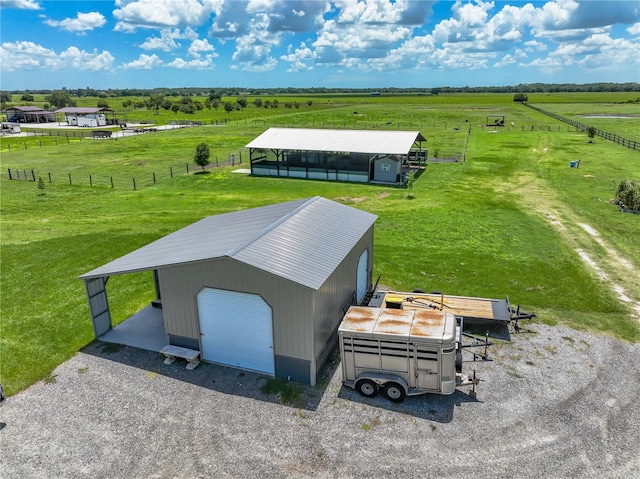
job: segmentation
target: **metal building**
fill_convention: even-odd
[[[245,146],[249,148],[251,173],[255,175],[274,176],[356,182],[378,182],[398,184],[404,182],[405,174],[411,166],[423,167],[426,163],[428,150],[424,147],[425,137],[418,131],[360,130],[312,129],[300,128],[270,128]]]
[[[315,197],[208,217],[83,275],[96,337],[102,336],[112,328],[106,286],[109,276],[140,271],[154,271],[157,299],[162,308],[166,343],[200,351],[203,360],[314,384],[317,376],[337,342],[337,327],[349,306],[361,302],[371,285],[375,215],[319,197]]]

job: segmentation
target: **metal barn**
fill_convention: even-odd
[[[300,128],[270,128],[245,146],[249,149],[251,171],[252,175],[271,176],[357,182],[377,182],[397,184],[404,182],[404,174],[411,166],[420,167],[426,164],[428,150],[425,147],[426,138],[418,131],[360,130],[313,129]]]
[[[319,197],[315,197],[208,217],[158,240],[81,276],[85,283],[95,335],[100,338],[112,329],[106,286],[109,276],[141,271],[153,271],[157,297],[154,303],[160,304],[166,344],[199,350],[202,360],[313,384],[337,342],[337,328],[348,307],[360,303],[371,287],[375,215]]]

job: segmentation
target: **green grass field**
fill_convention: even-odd
[[[640,216],[621,213],[610,202],[620,179],[640,179],[640,154],[597,138],[590,144],[586,135],[512,101],[509,95],[477,95],[393,98],[340,98],[343,105],[236,119],[223,127],[202,127],[114,140],[80,141],[9,149],[3,137],[1,163],[0,378],[10,395],[48,376],[54,368],[94,339],[83,284],[77,276],[208,215],[318,195],[377,214],[373,273],[383,284],[403,291],[418,288],[462,295],[504,297],[538,313],[540,321],[565,324],[635,342],[640,341],[640,326],[629,305],[621,301],[611,287],[620,284],[634,301],[640,301],[637,272],[640,268]],[[184,174],[135,190],[125,185],[46,183],[43,191],[33,182],[7,180],[7,168],[35,169],[37,176],[45,172],[125,178],[191,162],[197,142],[207,141],[215,158],[241,152],[244,145],[270,125],[350,128],[409,128],[419,130],[428,138],[428,147],[441,146],[441,156],[461,156],[471,126],[466,163],[431,163],[416,181],[412,200],[401,187],[254,177],[233,173],[231,168],[212,169],[208,174]],[[115,276],[109,281],[109,298],[114,320],[119,323],[154,298],[149,273]],[[603,111],[604,102],[615,109],[623,96],[595,94],[591,104],[580,95],[580,102],[550,102],[542,107],[567,116]],[[501,112],[515,128],[485,128],[486,115]],[[596,262],[608,279],[604,281],[579,257],[578,249]],[[606,130],[626,132],[628,119],[616,118],[607,123]],[[569,161],[581,159],[580,169],[569,168]]]

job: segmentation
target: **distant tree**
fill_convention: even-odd
[[[262,106],[262,99],[258,98],[257,97],[254,101],[254,105],[259,108],[260,107]]]
[[[224,107],[225,111],[228,113],[229,113],[235,109],[233,104],[230,102],[225,102]]]
[[[3,91],[1,92],[0,93],[0,102],[3,103],[9,103],[12,101],[12,97],[11,93]]]
[[[210,155],[210,151],[207,143],[204,142],[197,145],[195,154],[194,158],[194,162],[204,170],[205,167],[211,163],[209,159]]]
[[[221,104],[221,101],[219,100],[212,100],[212,102],[211,102],[214,109],[217,111]]]
[[[45,185],[44,181],[42,177],[38,177],[37,187],[40,191],[39,195],[42,196],[46,194],[44,190],[45,190]]]
[[[63,90],[59,91],[54,91],[44,99],[48,102],[54,107],[58,109],[66,107],[73,107],[77,106],[76,102],[68,91]]]
[[[180,109],[180,105],[177,103],[173,103],[171,107],[171,111],[175,113],[177,113]]]
[[[521,103],[529,101],[528,100],[528,96],[524,93],[516,93],[513,98],[513,101]]]
[[[168,110],[169,110],[172,108],[173,102],[169,99],[165,98],[162,103],[161,105],[163,109]]]
[[[247,98],[243,96],[239,96],[236,101],[242,108],[246,108],[247,102]]]
[[[414,197],[413,188],[414,190],[415,178],[415,170],[411,170],[406,176],[406,180],[407,196],[410,199]]]
[[[21,100],[24,101],[30,102],[34,101],[34,96],[31,94],[26,93],[21,96]]]
[[[109,105],[107,101],[102,99],[100,100],[98,100],[97,105],[98,108],[109,108]]]
[[[596,136],[597,130],[594,126],[588,126],[585,130],[590,140],[589,139],[589,143],[593,143],[593,138]]]

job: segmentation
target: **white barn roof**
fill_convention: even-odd
[[[207,217],[81,276],[81,280],[147,270],[205,260],[226,257],[234,259],[314,289],[319,289],[330,275],[376,220],[378,216],[321,197],[299,200]]]
[[[246,148],[314,151],[337,152],[348,152],[378,154],[394,154],[405,155],[410,151],[416,141],[425,141],[424,137],[417,131],[358,130],[309,129],[299,128],[270,128],[249,143]]]

